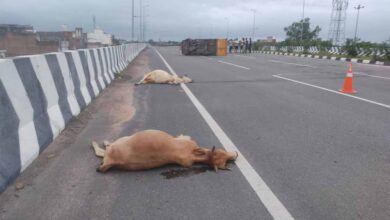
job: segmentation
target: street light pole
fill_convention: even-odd
[[[132,22],[131,33],[131,41],[134,42],[134,17],[135,19],[134,10],[134,0],[132,0],[132,16],[131,14],[132,18]]]
[[[230,22],[228,18],[227,27],[227,40],[229,38],[230,30]]]
[[[357,7],[354,7],[357,11],[356,25],[355,28],[354,40],[355,44],[357,40],[357,33],[359,18],[360,13],[360,9],[362,9],[365,7],[359,4]]]
[[[224,18],[227,20],[227,39],[229,39],[229,18],[227,17]]]
[[[302,44],[303,38],[303,33],[304,25],[303,25],[305,13],[305,0],[303,0],[303,7],[302,5],[303,8],[302,13],[301,28],[301,40],[300,38]]]
[[[146,8],[150,6],[148,5],[144,5],[143,8],[143,25],[142,36],[142,40],[145,41],[146,33],[145,35],[146,29],[146,16],[147,18]]]
[[[251,10],[253,13],[253,19],[252,34],[252,39],[254,39],[255,35],[255,20],[256,10],[255,9],[251,9]]]
[[[139,8],[139,42],[143,41],[142,40],[142,17],[143,19],[142,14],[142,0],[139,0],[139,5],[140,3]]]

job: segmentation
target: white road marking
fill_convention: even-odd
[[[368,73],[358,72],[354,72],[353,74],[365,76],[377,78],[390,80],[390,77],[386,77],[374,75],[366,74]]]
[[[373,104],[390,109],[390,105],[374,101],[356,96],[348,94],[333,90],[318,86],[300,81],[292,79],[278,75],[273,75],[273,77],[274,77],[282,79],[296,83],[308,86],[322,90],[345,96],[360,100],[366,102]]]
[[[256,57],[242,55],[236,54],[232,54],[233,56],[244,57],[242,58],[252,59],[256,59]]]
[[[276,60],[267,60],[270,62],[276,63],[280,63],[290,65],[305,67],[313,68],[317,68],[317,67],[309,65],[300,64],[294,63],[285,62]]]
[[[250,70],[250,68],[246,67],[231,63],[219,60],[218,62],[230,65],[240,68],[248,70]]]
[[[218,124],[212,117],[205,108],[185,84],[181,83],[180,85],[211,129],[226,150],[238,152],[239,156],[236,162],[237,167],[238,167],[268,211],[272,215],[274,219],[279,220],[285,220],[294,219],[288,211],[280,201],[273,193],[264,181],[241,153],[235,145]],[[156,53],[158,54],[169,70],[173,75],[178,76],[160,53],[155,49]]]
[[[374,67],[379,68],[390,69],[390,66],[383,65],[379,64],[368,64],[370,65],[363,63],[354,63],[354,65],[359,65],[367,67]]]

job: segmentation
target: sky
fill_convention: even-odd
[[[255,16],[255,38],[264,38],[268,36],[273,36],[280,41],[286,37],[283,28],[302,18],[303,0],[156,0],[141,0],[145,15],[146,38],[156,40],[182,40],[186,38],[208,38],[227,37],[231,38],[252,36],[254,14]],[[123,39],[131,39],[132,0],[0,0],[0,23],[7,24],[26,24],[31,25],[38,31],[59,31],[65,29],[72,30],[76,27],[81,27],[88,32],[93,29],[92,17],[96,16],[96,24],[106,32]],[[390,39],[390,0],[349,0],[349,6],[347,10],[346,33],[346,38],[353,38],[357,13],[354,7],[360,4],[365,6],[360,12],[358,32],[358,37],[365,41],[382,42]],[[332,6],[332,0],[305,0],[305,17],[310,17],[313,28],[316,24],[321,27],[320,38],[327,39]],[[139,35],[139,24],[140,0],[135,0],[135,40]]]

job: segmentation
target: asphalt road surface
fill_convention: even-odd
[[[43,153],[0,197],[0,219],[276,219],[390,219],[390,67],[359,64],[354,64],[354,85],[358,93],[354,95],[345,95],[336,91],[341,88],[348,63],[336,61],[262,54],[232,55],[225,57],[181,56],[178,46],[157,48],[161,56],[152,48],[148,48],[137,57],[113,84],[88,106]],[[91,140],[109,140],[141,130],[150,128],[163,130],[174,135],[185,134],[192,136],[201,146],[223,146],[229,149],[236,148],[241,154],[231,171],[214,172],[200,167],[190,170],[184,170],[177,166],[168,166],[148,171],[133,172],[111,171],[105,174],[96,173],[95,169],[101,160],[95,157],[90,145]],[[195,82],[186,86],[156,85],[132,86],[143,74],[156,68],[191,77]],[[15,189],[16,182],[22,184],[22,189]]]

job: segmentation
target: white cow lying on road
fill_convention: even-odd
[[[136,85],[145,84],[152,84],[150,83],[159,84],[172,84],[189,83],[193,82],[193,80],[186,76],[176,76],[172,75],[165,71],[157,69],[144,75],[144,76],[140,81],[136,83]]]

